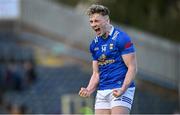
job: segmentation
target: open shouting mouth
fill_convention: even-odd
[[[94,30],[98,36],[101,34],[101,29],[99,28],[95,28]]]

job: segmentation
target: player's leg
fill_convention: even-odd
[[[130,112],[129,108],[121,106],[115,106],[117,107],[113,107],[111,110],[111,114],[113,115],[114,114],[129,114]]]
[[[110,115],[111,114],[111,110],[109,109],[95,109],[95,115]]]

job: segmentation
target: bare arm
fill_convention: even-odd
[[[93,69],[93,73],[89,82],[88,87],[87,85],[87,90],[91,91],[89,92],[92,93],[96,90],[96,88],[99,82],[99,76],[98,63],[97,61],[93,61],[92,64]]]
[[[130,53],[132,54],[127,54],[122,56],[125,63],[128,68],[128,70],[126,74],[125,79],[124,81],[121,89],[124,91],[126,91],[126,90],[135,78],[135,76],[137,72],[137,64],[136,57],[135,53]]]
[[[128,70],[126,74],[125,79],[121,88],[120,91],[114,90],[114,96],[118,97],[119,96],[123,94],[127,89],[132,82],[135,78],[135,76],[137,72],[137,64],[136,57],[135,53],[129,53],[131,54],[126,54],[122,56],[123,59],[125,63],[128,68]]]
[[[79,92],[79,95],[83,97],[88,97],[95,91],[97,86],[99,82],[99,77],[98,62],[97,61],[93,61],[92,63],[93,73],[90,80],[88,85],[87,88],[84,88],[82,87]]]

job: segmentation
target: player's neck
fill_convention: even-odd
[[[112,25],[108,24],[106,27],[106,31],[102,36],[103,39],[107,39],[112,27]]]

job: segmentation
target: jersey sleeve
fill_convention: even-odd
[[[127,54],[135,52],[135,49],[130,37],[125,33],[122,33],[124,34],[120,34],[122,35],[118,37],[117,42],[117,46],[119,50],[121,53],[121,55]]]
[[[97,56],[96,58],[94,49],[95,45],[94,40],[90,45],[89,49],[92,56],[93,61],[94,60],[97,60]]]

